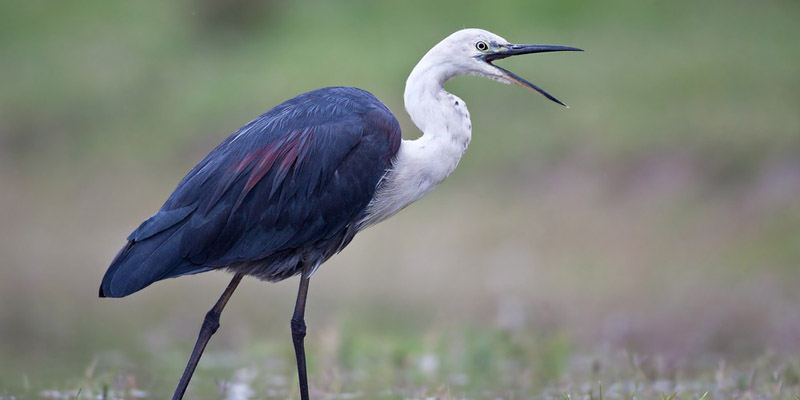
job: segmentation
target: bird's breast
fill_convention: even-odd
[[[471,123],[469,113],[463,100],[444,91],[437,94],[412,101],[416,96],[407,96],[406,107],[414,122],[423,132],[423,136],[415,140],[403,140],[390,168],[382,180],[366,210],[365,216],[359,224],[359,229],[363,229],[388,218],[424,196],[443,181],[454,171],[471,141]]]

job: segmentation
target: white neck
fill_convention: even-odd
[[[392,165],[392,169],[384,179],[367,210],[367,217],[359,224],[362,229],[388,218],[429,192],[453,172],[465,151],[471,139],[471,123],[468,110],[462,100],[444,90],[444,82],[457,74],[447,61],[442,59],[443,54],[437,50],[437,45],[421,59],[408,78],[404,95],[405,107],[415,125],[424,133],[417,140],[403,140]]]

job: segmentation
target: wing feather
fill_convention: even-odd
[[[184,177],[160,211],[140,225],[129,237],[129,242],[111,264],[101,286],[101,295],[119,297],[135,292],[157,280],[229,266],[233,264],[261,260],[339,237],[354,223],[370,201],[381,178],[389,168],[400,143],[399,125],[386,106],[369,93],[356,88],[326,88],[301,95],[278,106],[250,122],[226,139]]]

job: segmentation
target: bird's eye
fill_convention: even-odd
[[[483,52],[487,51],[489,47],[487,43],[484,41],[478,41],[475,46],[476,46],[477,50]]]

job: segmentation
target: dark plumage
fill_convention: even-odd
[[[112,262],[103,279],[100,288],[100,297],[123,297],[160,280],[225,267],[270,281],[278,281],[300,273],[304,265],[316,266],[346,246],[356,232],[356,226],[398,150],[401,138],[399,124],[388,108],[370,93],[356,88],[332,87],[302,94],[279,105],[250,122],[228,137],[185,176],[159,211],[130,234],[127,243]]]

